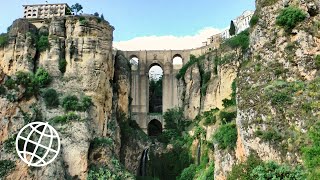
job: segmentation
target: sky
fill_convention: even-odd
[[[228,27],[231,20],[242,14],[243,10],[255,10],[255,0],[185,0],[160,0],[156,1],[152,0],[46,0],[50,3],[67,3],[71,6],[72,4],[79,3],[83,6],[84,13],[93,14],[94,12],[103,13],[104,17],[111,25],[115,27],[114,36],[114,47],[118,49],[127,50],[175,49],[186,49],[199,47],[209,37]],[[0,32],[6,32],[7,27],[11,25],[14,20],[23,16],[22,4],[42,4],[47,2],[44,0],[10,0],[1,2],[0,13]]]

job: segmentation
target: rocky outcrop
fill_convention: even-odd
[[[311,125],[308,121],[314,118],[319,111],[316,106],[312,111],[315,113],[306,113],[302,107],[305,102],[313,103],[315,100],[309,89],[291,89],[295,92],[284,92],[288,99],[282,98],[278,101],[274,100],[290,87],[290,83],[299,83],[306,87],[319,75],[318,70],[315,65],[315,57],[320,53],[319,33],[315,23],[318,22],[319,16],[319,2],[311,1],[296,1],[292,0],[284,1],[276,1],[272,4],[266,4],[266,2],[260,0],[256,2],[257,6],[256,14],[258,15],[259,19],[256,25],[251,29],[250,38],[250,50],[252,54],[247,64],[241,67],[238,77],[238,86],[237,95],[238,109],[237,124],[239,131],[240,141],[244,148],[243,152],[247,155],[254,150],[262,160],[272,160],[280,163],[301,164],[301,152],[298,147],[304,146],[299,139],[302,138]],[[283,27],[276,25],[276,19],[282,9],[291,6],[299,8],[302,12],[306,14],[306,19],[296,24],[292,31],[286,31]],[[272,134],[275,138],[267,139],[260,135],[265,132]]]
[[[206,95],[203,97],[204,101],[202,109],[203,113],[205,111],[209,111],[212,109],[216,108],[223,109],[223,101],[221,100],[227,99],[231,99],[232,90],[231,88],[232,84],[235,79],[237,75],[238,67],[239,62],[233,62],[233,63],[221,65],[218,69],[218,74],[215,76],[211,77],[210,83],[209,83],[206,91]]]
[[[39,67],[46,69],[53,78],[50,88],[54,89],[59,93],[61,98],[67,95],[75,95],[79,97],[86,95],[91,97],[93,105],[83,113],[77,112],[81,119],[87,120],[84,122],[71,122],[64,125],[54,125],[60,134],[62,146],[60,154],[55,162],[45,168],[34,170],[26,174],[26,170],[30,171],[17,159],[9,153],[1,153],[0,159],[8,158],[16,161],[16,169],[12,173],[8,175],[8,179],[58,179],[70,177],[75,177],[81,179],[86,179],[88,171],[88,158],[90,143],[94,136],[110,136],[111,132],[108,132],[107,123],[111,123],[113,107],[112,102],[113,98],[114,60],[112,53],[112,36],[114,28],[105,21],[98,22],[96,18],[90,17],[84,17],[86,23],[80,22],[79,17],[69,17],[53,18],[42,21],[42,26],[38,29],[33,25],[24,19],[20,19],[14,22],[9,33],[9,43],[0,50],[0,56],[1,78],[3,83],[6,77],[14,75],[18,71],[27,71],[32,72]],[[41,97],[37,96],[27,100],[19,97],[17,102],[12,102],[3,96],[0,100],[1,107],[0,118],[0,149],[3,148],[3,142],[15,134],[25,123],[26,113],[31,120],[35,115],[33,110],[35,104],[38,110],[41,114],[41,120],[46,121],[56,116],[60,116],[64,114],[63,108],[59,107],[55,109],[47,109]],[[121,110],[128,114],[128,104],[129,84],[129,79],[119,86],[127,92],[121,92],[121,98],[125,99],[122,95],[127,97],[127,101],[122,100],[118,105],[122,108]],[[48,37],[49,47],[41,52],[37,47],[37,42],[42,35]],[[61,71],[61,61],[67,61],[65,71]],[[118,148],[120,147],[120,135],[118,135]]]
[[[201,93],[200,95],[201,83],[200,85],[201,79],[199,69],[199,67],[195,64],[189,68],[188,69],[185,74],[184,80],[185,84],[185,88],[184,103],[185,104],[184,109],[185,117],[188,119],[193,119],[199,114],[201,106],[200,108],[201,102],[200,104]]]

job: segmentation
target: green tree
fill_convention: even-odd
[[[230,26],[229,32],[230,36],[232,36],[236,34],[236,28],[233,21],[231,21]]]
[[[102,13],[100,18],[103,20],[105,20],[104,15]]]
[[[94,16],[99,17],[99,13],[97,11],[96,13],[95,11]]]
[[[71,6],[72,13],[73,11],[77,16],[78,12],[79,12],[83,9],[82,5],[81,5],[78,3],[77,3]]]

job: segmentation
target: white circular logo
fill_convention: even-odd
[[[20,158],[29,166],[39,167],[47,165],[54,161],[54,159],[58,156],[60,149],[60,139],[58,134],[56,130],[52,126],[47,123],[41,122],[32,122],[23,127],[19,132],[16,138],[16,150]]]

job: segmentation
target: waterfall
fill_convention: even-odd
[[[147,168],[147,164],[148,156],[149,148],[147,148],[144,150],[143,151],[140,161],[139,171],[138,175],[141,176],[146,176],[147,172],[146,173]]]
[[[197,152],[197,164],[200,165],[201,157],[201,140],[198,145]]]

